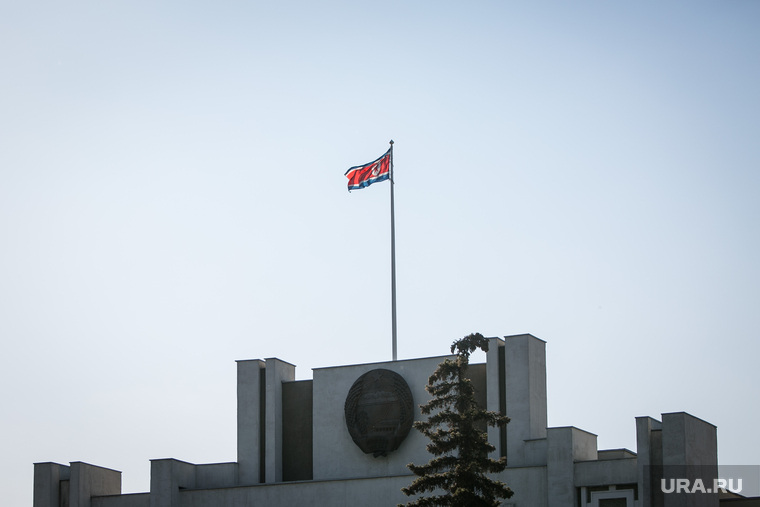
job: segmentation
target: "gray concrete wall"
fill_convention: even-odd
[[[431,399],[425,389],[428,379],[444,357],[419,359],[315,369],[313,376],[314,416],[313,474],[315,480],[403,475],[408,473],[407,463],[425,464],[432,456],[426,451],[427,439],[413,428],[399,449],[384,457],[374,457],[370,454],[364,454],[354,443],[346,426],[344,406],[348,392],[352,385],[362,374],[377,368],[388,369],[401,375],[409,385],[416,408]],[[418,408],[415,412],[415,421],[422,417]]]
[[[60,481],[70,479],[70,466],[56,463],[48,462],[46,463],[34,463],[33,502],[33,507],[59,507],[60,503],[59,493],[60,491]]]
[[[344,506],[385,507],[407,502],[412,499],[400,492],[401,488],[410,485],[414,478],[413,474],[393,477],[327,481],[308,481],[277,484],[261,484],[256,486],[199,490],[178,490],[179,505],[183,507],[294,506],[305,507],[339,507]],[[504,482],[514,490],[516,494],[505,504],[517,507],[547,507],[546,494],[546,467],[527,467],[507,470],[496,478]],[[150,507],[148,493],[93,498],[93,507]]]
[[[150,507],[150,493],[139,493],[135,494],[128,494],[116,496],[105,496],[92,498],[92,507]]]
[[[195,465],[195,488],[208,488],[231,487],[239,485],[238,480],[238,463],[228,462],[230,463],[220,463]]]
[[[599,460],[612,460],[632,458],[636,458],[636,453],[624,448],[618,449],[612,449],[598,450],[597,455]]]
[[[214,507],[265,506],[270,507],[291,506],[338,507],[342,506],[385,507],[407,502],[413,498],[401,494],[401,488],[409,485],[415,478],[413,474],[388,477],[324,481],[303,481],[275,484],[260,484],[255,486],[205,489],[180,489],[176,483],[176,503],[162,504],[186,507]],[[546,491],[546,467],[510,468],[494,477],[511,487],[516,494],[504,504],[518,507],[548,507]],[[92,507],[148,507],[157,505],[157,500],[151,502],[149,493],[96,497],[92,499]],[[165,472],[179,461],[168,468],[161,464]]]
[[[504,341],[499,338],[488,338],[489,349],[486,355],[486,392],[487,396],[486,405],[487,410],[500,413],[506,416],[506,400],[504,391],[505,385],[503,366],[504,366]],[[497,449],[488,455],[495,460],[506,455],[506,428],[489,427],[487,432],[489,442]]]
[[[545,466],[547,462],[547,438],[538,439],[528,440],[524,442],[523,456],[524,466]]]
[[[663,438],[662,442],[663,456],[663,465],[679,465],[715,467],[717,478],[717,430],[715,426],[709,423],[684,412],[662,414],[662,424]]]
[[[574,477],[573,448],[573,428],[569,427],[549,428],[547,439],[547,494],[549,507],[565,507],[574,505],[575,500]]]
[[[91,497],[105,495],[117,495],[121,493],[121,472],[80,462],[72,462],[70,465],[70,482],[69,507],[91,507]]]
[[[512,489],[514,493],[511,498],[502,502],[503,505],[518,507],[549,507],[547,484],[547,467],[543,466],[541,467],[530,467],[508,468],[503,472],[494,477],[503,482]]]
[[[527,464],[523,443],[527,440],[545,438],[547,434],[547,407],[545,342],[529,334],[504,337],[506,413],[511,420],[507,427],[507,461],[510,466],[522,466]]]
[[[261,372],[265,365],[264,361],[256,360],[237,361],[237,458],[239,465],[239,483],[243,485],[259,484],[262,470],[261,461],[261,403]]]
[[[664,494],[660,483],[664,479],[668,489],[670,480],[687,479],[692,486],[695,480],[700,479],[706,488],[710,488],[718,475],[717,460],[717,431],[715,426],[683,412],[662,414],[662,423],[650,417],[636,417],[637,441],[637,479],[642,505],[660,505],[668,507],[717,507],[719,501],[716,494]]]
[[[181,507],[228,507],[251,506],[347,507],[389,507],[412,500],[401,492],[401,488],[409,485],[415,477],[411,475],[345,480],[308,481],[284,483],[275,485],[263,484],[255,486],[210,490],[180,491]],[[513,489],[516,494],[504,504],[518,507],[548,507],[546,496],[546,467],[527,467],[507,470],[497,477]]]
[[[313,382],[308,380],[283,383],[283,481],[308,480],[313,479]]]
[[[482,363],[469,364],[465,375],[470,381],[474,391],[474,397],[477,405],[485,409],[487,406],[487,383],[486,364]],[[476,428],[486,433],[488,429],[487,423],[483,422],[476,425]]]
[[[193,464],[174,459],[151,460],[151,493],[114,496],[100,496],[118,494],[118,492],[97,490],[93,494],[92,507],[179,507],[181,503],[179,494],[181,489],[193,489],[235,487],[238,482],[238,463]]]
[[[295,380],[295,366],[276,358],[267,358],[266,363],[266,396],[265,401],[266,407],[265,422],[265,482],[281,482],[283,478],[283,438],[282,383]]]
[[[718,475],[717,458],[717,431],[715,426],[684,412],[662,414],[662,451],[663,477],[667,479],[680,478],[689,480],[692,486],[699,478],[706,488],[711,488]],[[665,507],[719,507],[718,494],[685,494],[663,494]]]
[[[573,427],[561,427],[559,428],[549,428],[547,438],[547,475],[548,479],[547,490],[549,507],[564,507],[574,505],[576,496],[575,483],[575,461],[595,460],[597,456],[597,444],[595,435]]]
[[[634,457],[621,459],[598,461],[590,461],[578,462],[574,464],[574,487],[580,487],[585,486],[589,487],[598,486],[626,484],[635,484],[638,478],[637,467],[637,459]]]
[[[653,497],[653,486],[652,467],[661,465],[661,443],[659,438],[654,438],[653,432],[657,432],[658,437],[661,432],[661,422],[650,417],[646,416],[636,417],[637,461],[637,471],[639,498],[643,505],[651,505]]]
[[[179,492],[180,488],[196,488],[196,482],[195,465],[193,464],[174,459],[151,460],[150,499],[150,507],[180,507],[180,503]]]
[[[359,479],[340,481],[293,482],[274,485],[266,484],[250,487],[210,490],[186,491],[180,492],[182,507],[198,507],[283,506],[316,507],[392,506],[408,501],[407,497],[399,489],[411,483],[409,476],[371,479]]]
[[[39,463],[34,465],[34,488],[33,507],[59,507],[63,505],[70,507],[92,507],[92,497],[104,495],[121,495],[121,472],[80,462],[72,462],[69,466],[52,463]]]

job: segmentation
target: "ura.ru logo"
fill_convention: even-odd
[[[712,487],[707,487],[702,479],[698,478],[693,481],[685,478],[667,479],[662,478],[661,481],[661,491],[664,493],[717,493],[722,490],[738,493],[742,491],[742,478],[736,479],[736,485],[733,478],[725,479],[721,478],[717,478],[712,481]]]

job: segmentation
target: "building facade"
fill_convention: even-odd
[[[414,429],[403,435],[404,418],[422,418],[417,407],[430,398],[425,388],[429,377],[444,357],[437,357],[313,369],[313,380],[295,380],[295,366],[279,359],[237,361],[237,461],[232,463],[194,464],[174,459],[151,460],[150,492],[134,494],[121,494],[121,472],[80,462],[34,464],[34,507],[98,507],[389,506],[410,501],[400,490],[414,480],[406,464],[423,464],[430,460],[425,437]],[[490,339],[485,363],[471,364],[468,374],[476,390],[476,397],[487,409],[507,414],[512,421],[504,428],[488,428],[488,439],[495,447],[494,457],[507,456],[508,469],[496,476],[516,492],[504,505],[518,507],[596,507],[719,506],[718,494],[690,495],[664,495],[660,483],[668,477],[687,477],[711,484],[717,476],[717,431],[713,425],[684,412],[662,414],[660,418],[636,417],[637,452],[624,449],[599,450],[596,435],[575,427],[547,427],[546,342],[527,334]],[[413,400],[414,414],[407,414],[408,398]],[[376,452],[362,450],[360,443],[368,444]],[[396,448],[384,447],[390,440]]]

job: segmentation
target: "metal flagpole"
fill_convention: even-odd
[[[394,206],[394,189],[393,166],[393,147],[394,141],[390,139],[390,191],[391,229],[391,275],[392,309],[392,360],[397,361],[397,337],[396,314],[396,285],[395,262],[395,229]]]

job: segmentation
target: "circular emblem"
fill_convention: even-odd
[[[376,176],[378,175],[380,171],[380,167],[379,164],[376,164],[372,167],[371,172],[372,176]]]
[[[398,373],[385,369],[375,369],[364,374],[356,380],[349,391],[345,403],[345,417],[348,430],[355,444],[365,453],[372,453],[375,457],[382,456],[397,449],[410,431],[414,417],[412,393],[407,383]]]

